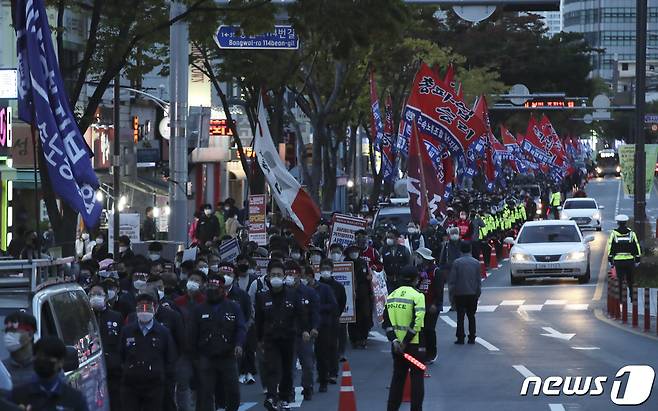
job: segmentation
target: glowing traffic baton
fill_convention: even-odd
[[[422,371],[426,371],[427,367],[425,364],[419,361],[408,353],[404,353],[403,357],[413,365],[420,369]]]

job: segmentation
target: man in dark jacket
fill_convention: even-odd
[[[386,275],[387,289],[390,290],[397,288],[397,277],[400,268],[410,264],[411,262],[409,249],[398,242],[399,236],[399,232],[395,229],[391,229],[386,234],[385,245],[381,248],[379,253],[382,256],[384,269]]]
[[[465,333],[464,330],[464,315],[468,316],[469,324],[468,344],[474,344],[476,337],[476,328],[475,315],[477,308],[477,303],[481,293],[480,262],[471,256],[472,249],[469,242],[462,242],[461,247],[462,257],[455,260],[450,271],[449,284],[449,289],[452,296],[453,294],[457,312],[456,344],[464,344]]]
[[[361,248],[358,244],[352,244],[345,249],[346,261],[352,261],[354,270],[355,306],[356,322],[349,324],[348,328],[349,332],[349,338],[353,348],[366,348],[369,331],[373,325],[372,316],[372,286],[371,281],[372,277],[366,261],[359,256]]]
[[[157,229],[155,218],[154,219],[153,207],[148,206],[145,210],[145,218],[143,222],[141,239],[144,241],[151,241],[156,239]]]
[[[119,245],[118,254],[114,259],[115,261],[124,263],[133,258],[135,255],[131,248],[131,242],[129,237],[125,235],[120,236],[118,241]]]
[[[443,245],[438,261],[438,266],[441,273],[441,289],[443,285],[448,282],[450,271],[453,263],[457,258],[461,257],[459,228],[455,227],[450,227],[447,231],[449,238]],[[449,294],[451,306],[450,311],[455,311],[455,306],[453,298],[453,294]]]
[[[322,260],[319,268],[320,282],[329,286],[332,290],[337,303],[337,308],[334,319],[334,331],[330,348],[334,353],[329,365],[329,382],[335,385],[339,369],[338,365],[339,359],[343,354],[346,340],[346,324],[340,322],[340,318],[345,310],[347,298],[345,287],[332,276],[334,264],[332,259],[327,258]]]
[[[197,223],[196,233],[196,237],[201,245],[205,245],[205,242],[212,241],[219,236],[219,222],[216,216],[212,212],[212,208],[210,204],[206,204],[202,207],[199,219]]]
[[[238,304],[227,297],[224,276],[217,274],[211,274],[208,280],[206,290],[207,300],[193,309],[191,314],[188,332],[193,361],[196,365],[199,385],[197,411],[210,411],[218,408],[218,398],[213,399],[217,383],[223,388],[223,407],[228,411],[237,411],[240,404],[240,392],[238,382],[238,372],[236,359],[242,356],[244,344],[246,339],[246,330],[241,308]]]

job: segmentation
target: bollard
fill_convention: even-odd
[[[607,304],[606,302],[607,313],[609,317],[612,316],[612,311],[611,290],[611,279],[609,273],[606,279],[607,287]]]
[[[621,304],[622,304],[621,308],[622,312],[622,322],[625,324],[629,323],[628,322],[628,302],[627,289],[624,282],[622,280],[621,287],[621,300],[622,298]]]
[[[644,288],[644,331],[646,332],[650,331],[650,289],[648,288]]]
[[[491,251],[490,255],[489,268],[491,269],[495,269],[498,267],[497,256],[496,246],[494,242],[492,242],[491,245]]]
[[[618,297],[618,290],[616,280],[613,276],[612,272],[610,275],[611,277],[611,291],[612,313],[612,317],[616,320],[620,319],[619,318],[619,310],[620,306],[619,305],[620,303]]]
[[[633,288],[633,290],[631,294],[632,312],[632,327],[637,328],[638,326],[638,292],[637,288]]]

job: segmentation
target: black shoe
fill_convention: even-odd
[[[327,384],[320,384],[319,391],[320,393],[324,393],[327,392]]]
[[[313,396],[313,389],[311,388],[304,388],[302,392],[304,400],[307,401],[311,401]]]
[[[337,379],[334,377],[330,377],[328,380],[329,383],[334,385],[337,384]]]
[[[468,339],[468,342],[466,343],[471,344],[475,344],[475,339]]]
[[[270,398],[269,398],[264,401],[264,407],[269,411],[278,411],[278,407],[276,402],[274,399]]]
[[[455,341],[454,344],[461,345],[465,344],[464,343],[464,340],[459,340],[459,339]]]

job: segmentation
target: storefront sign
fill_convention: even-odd
[[[265,224],[266,212],[266,196],[262,193],[257,195],[249,195],[249,241],[253,241],[260,245],[267,245],[267,232]]]
[[[33,142],[31,132],[31,128],[28,124],[22,123],[16,123],[13,128],[13,143],[10,151],[13,162],[13,168],[33,168],[34,160]]]
[[[12,112],[11,107],[0,107],[0,155],[8,155],[10,149],[12,145]]]
[[[355,232],[362,229],[365,229],[367,225],[366,219],[342,214],[335,214],[332,218],[332,227],[330,239],[330,244],[339,243],[345,247],[355,242]]]
[[[0,68],[0,99],[18,99],[18,91],[17,82],[18,76],[17,69]]]
[[[635,145],[629,144],[619,146],[619,155],[624,193],[625,197],[634,196],[635,161]],[[646,157],[645,162],[645,192],[650,196],[654,178],[654,172],[658,154],[658,144],[645,144],[645,153]]]

